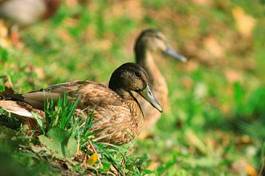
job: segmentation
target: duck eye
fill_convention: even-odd
[[[141,74],[138,72],[137,72],[135,74],[137,77],[141,77]]]

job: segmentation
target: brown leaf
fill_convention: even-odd
[[[228,82],[232,83],[237,82],[241,82],[243,78],[242,79],[242,74],[238,71],[229,69],[225,71],[225,76],[228,81]]]
[[[208,6],[212,5],[212,0],[193,0],[193,3],[201,5]]]
[[[111,6],[110,5],[110,9],[108,13],[109,15],[107,16],[112,18],[114,17],[125,16],[126,16],[130,17],[134,19],[141,19],[143,16],[143,9],[140,1],[130,0],[126,0],[128,1],[118,1]]]
[[[197,70],[198,66],[198,63],[191,60],[185,64],[187,65],[185,66],[187,71],[189,72],[193,72],[193,71]]]
[[[204,46],[205,50],[212,56],[209,58],[223,58],[224,56],[224,50],[222,46],[220,44],[213,36],[210,36],[204,39]]]

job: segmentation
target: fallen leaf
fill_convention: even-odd
[[[5,37],[9,36],[8,35],[8,31],[7,27],[1,19],[0,21],[0,38]]]
[[[39,67],[34,67],[34,71],[39,79],[44,79],[45,77],[45,72],[43,68]]]
[[[198,63],[193,61],[189,61],[188,63],[187,61],[185,68],[186,66],[186,70],[189,72],[192,72],[196,70],[197,70],[198,66]]]
[[[10,47],[10,41],[8,37],[8,29],[7,27],[1,19],[0,21],[0,46],[4,48],[6,48]]]
[[[248,176],[257,176],[258,175],[256,169],[252,166],[253,165],[247,164],[245,167],[246,172]]]
[[[202,5],[207,6],[212,5],[212,0],[193,0],[193,3],[200,5]]]
[[[212,36],[207,36],[209,37],[205,38],[203,42],[205,50],[210,54],[208,55],[211,55],[210,59],[211,58],[223,58],[224,56],[224,50],[220,43],[217,40],[217,39]]]
[[[243,78],[242,77],[241,73],[238,71],[229,69],[225,71],[225,76],[228,81],[228,82],[232,83],[237,82],[241,82]]]
[[[111,18],[115,17],[126,16],[130,17],[134,19],[141,19],[143,16],[143,9],[140,1],[130,0],[126,0],[128,1],[119,1],[115,3],[111,6],[110,5],[110,9],[108,13],[110,15],[107,17],[111,17]]]
[[[252,36],[252,32],[254,27],[255,27],[256,21],[253,17],[249,15],[240,7],[235,7],[232,11],[233,16],[235,20],[236,26],[236,27],[238,31],[241,35],[242,36],[248,38]]]

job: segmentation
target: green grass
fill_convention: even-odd
[[[168,83],[171,107],[168,112],[164,113],[149,138],[142,140],[137,140],[130,144],[120,147],[111,147],[93,141],[93,134],[86,133],[92,121],[83,122],[79,120],[73,112],[75,105],[63,99],[56,108],[53,103],[46,107],[47,121],[38,123],[42,128],[41,137],[28,136],[25,127],[20,127],[17,121],[11,121],[3,116],[6,125],[12,123],[16,130],[12,130],[1,125],[0,146],[0,162],[9,162],[11,167],[17,166],[17,173],[52,175],[62,172],[68,173],[82,173],[92,172],[99,174],[111,172],[129,175],[234,175],[250,173],[252,168],[257,172],[261,169],[264,158],[264,122],[265,110],[264,43],[265,11],[264,2],[256,0],[235,1],[215,1],[210,4],[197,4],[192,1],[157,1],[144,0],[135,6],[130,5],[127,10],[119,5],[123,2],[92,1],[88,6],[69,6],[65,3],[52,19],[25,29],[21,32],[23,47],[17,48],[12,47],[0,48],[0,75],[6,75],[13,85],[14,89],[19,92],[24,92],[45,87],[49,84],[72,80],[83,79],[95,80],[99,82],[107,82],[114,68],[124,62],[133,61],[133,42],[139,31],[147,27],[154,27],[163,31],[172,45],[189,58],[189,62],[184,64],[165,58],[160,58],[159,63],[160,68]],[[232,11],[236,7],[240,7],[257,21],[253,33],[252,39],[241,37],[236,27]],[[214,54],[205,52],[205,40],[213,38],[223,50],[220,58],[215,58]],[[82,153],[88,157],[87,169],[79,161],[72,162],[73,151],[80,143]],[[89,140],[101,157],[97,160],[89,159],[95,152],[85,149]],[[0,79],[0,90],[3,90],[4,81]],[[62,159],[69,169],[62,169]],[[126,0],[123,5],[128,5]]]

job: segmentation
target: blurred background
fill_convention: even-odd
[[[260,0],[117,0],[65,0],[54,15],[49,19],[37,22],[30,26],[18,28],[19,38],[14,44],[7,32],[7,22],[0,21],[0,75],[7,75],[15,90],[23,92],[41,88],[53,83],[79,79],[87,79],[105,83],[109,80],[110,75],[115,68],[124,62],[133,61],[134,55],[133,48],[136,37],[143,29],[150,28],[158,29],[164,33],[171,45],[188,58],[188,63],[180,63],[165,57],[158,58],[157,64],[167,81],[169,89],[170,107],[168,112],[164,113],[152,133],[145,139],[137,140],[129,153],[134,156],[142,156],[142,167],[158,175],[248,175],[255,176],[262,172],[264,162],[265,116],[265,59],[265,1]],[[24,165],[32,167],[33,163],[24,163],[20,161]],[[0,89],[3,88],[3,80],[0,80]],[[133,170],[130,174],[137,174]],[[1,142],[5,136],[1,136]]]

